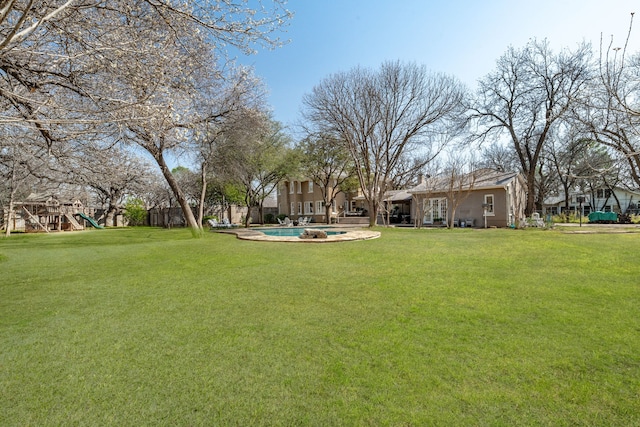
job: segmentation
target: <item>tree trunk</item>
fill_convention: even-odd
[[[113,227],[114,225],[114,219],[117,211],[117,207],[112,203],[110,201],[105,218],[105,226],[108,227]]]
[[[201,168],[201,179],[202,181],[200,198],[199,199],[198,216],[197,220],[198,224],[202,224],[204,216],[204,206],[206,195],[207,185],[208,185],[206,177],[206,166],[204,163]]]
[[[166,180],[173,192],[183,212],[188,226],[191,230],[194,237],[202,236],[202,229],[199,225],[188,203],[184,194],[167,165],[161,152],[156,154],[155,158]]]
[[[244,226],[245,228],[249,228],[250,226],[250,222],[251,218],[252,208],[250,204],[247,204],[247,214],[245,217]]]
[[[535,208],[535,169],[532,168],[528,171],[526,176],[527,178],[527,201],[525,211],[525,216],[530,216],[534,212]]]
[[[377,223],[377,205],[376,203],[372,201],[368,201],[369,211],[369,227],[375,227]]]
[[[14,207],[13,202],[13,194],[11,194],[10,200],[8,206],[7,216],[5,219],[5,228],[6,226],[5,235],[7,237],[9,237],[11,232],[11,223],[13,212]]]
[[[326,222],[329,226],[331,223],[331,217],[332,205],[330,204],[325,204],[325,208]]]
[[[452,206],[450,218],[449,218],[447,226],[449,229],[453,229],[454,227],[454,221],[455,217],[456,209],[455,205],[453,206]],[[453,205],[453,203],[451,204]]]

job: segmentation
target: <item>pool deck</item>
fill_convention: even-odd
[[[229,234],[235,234],[239,240],[247,240],[273,242],[306,243],[329,243],[349,241],[366,240],[374,239],[380,237],[380,232],[370,230],[363,228],[348,228],[336,226],[330,228],[345,232],[343,234],[331,235],[327,236],[327,238],[301,239],[297,236],[268,236],[256,229],[246,228],[219,229],[214,231]],[[313,225],[305,228],[314,229]],[[328,227],[326,224],[321,227]],[[272,227],[276,229],[281,227]]]

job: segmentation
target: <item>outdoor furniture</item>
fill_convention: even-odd
[[[231,223],[230,223],[229,219],[225,218],[224,217],[222,224],[223,227],[227,228],[231,228],[236,227],[236,225]]]
[[[532,225],[538,227],[545,227],[545,223],[544,222],[541,218],[539,213],[535,212],[533,214],[532,212],[531,219]]]
[[[211,229],[220,228],[223,226],[215,219],[210,219],[207,221],[210,226]]]

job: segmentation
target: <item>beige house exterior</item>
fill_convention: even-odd
[[[309,179],[293,179],[284,181],[278,186],[277,193],[277,204],[278,214],[285,215],[292,220],[296,220],[306,217],[310,217],[312,222],[321,223],[327,223],[327,215],[322,190]],[[363,209],[364,203],[354,199],[357,194],[346,194],[340,191],[335,197],[331,206],[330,214],[332,221],[339,221],[339,218],[347,216],[359,216],[363,214]]]
[[[525,219],[524,209],[526,204],[526,196],[525,183],[521,175],[515,172],[502,172],[485,169],[481,169],[467,175],[461,180],[462,184],[458,185],[452,185],[449,179],[440,177],[423,179],[421,183],[407,192],[413,195],[412,212],[411,216],[416,219],[416,224],[427,225],[447,225],[452,221],[455,226],[474,227],[515,227]],[[452,219],[452,207],[455,202],[452,197],[458,199],[454,217]]]

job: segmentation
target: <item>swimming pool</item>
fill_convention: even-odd
[[[259,231],[269,236],[292,237],[298,237],[306,229],[304,228],[319,229],[325,231],[329,235],[338,235],[345,234],[345,231],[339,231],[333,230],[329,227],[288,227],[284,228],[257,229],[254,230]]]

